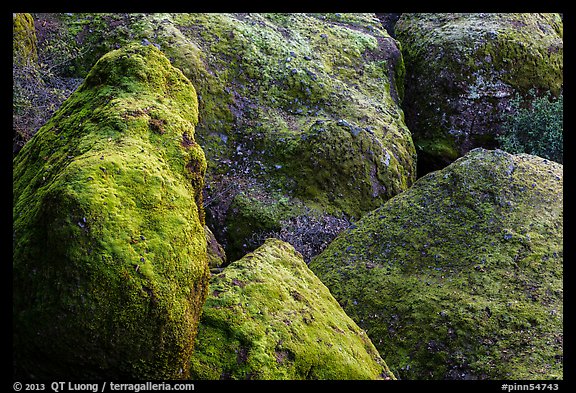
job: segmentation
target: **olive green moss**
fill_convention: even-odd
[[[290,244],[274,239],[269,239],[255,251],[232,263],[210,279],[210,292],[204,306],[191,364],[191,378],[196,379],[396,379],[390,371],[364,332],[347,316],[328,290],[308,268],[300,255]]]
[[[380,28],[377,20],[368,15],[253,14],[249,15],[214,14],[181,14],[173,16],[174,25],[202,50],[200,58],[210,72],[210,78],[201,75],[196,84],[205,89],[200,101],[201,117],[198,129],[209,161],[208,182],[213,186],[208,191],[209,198],[216,198],[230,182],[240,185],[235,192],[255,200],[262,192],[268,200],[288,199],[292,205],[301,203],[316,212],[358,217],[409,186],[415,177],[415,152],[408,129],[404,125],[403,114],[394,99],[401,75],[401,57],[393,40]],[[211,222],[215,232],[231,252],[249,241],[251,234],[278,228],[279,220],[265,212],[249,224],[257,231],[246,230],[244,215],[237,213],[235,200],[226,213],[214,212],[213,217],[224,216],[224,220]],[[229,115],[222,115],[222,103],[229,109]],[[259,195],[250,192],[256,182]],[[217,204],[207,210],[221,209],[223,205]]]
[[[38,60],[37,45],[37,41],[34,24],[34,21],[31,14],[27,13],[13,13],[13,60],[15,65],[28,65],[37,61]]]
[[[218,268],[226,264],[227,260],[227,256],[224,249],[218,242],[213,233],[206,224],[204,228],[207,247],[207,251],[208,265],[211,268]]]
[[[390,198],[408,188],[411,183],[400,173],[404,170],[394,155],[394,150],[384,144],[371,127],[362,127],[342,119],[337,120],[317,120],[304,132],[297,136],[297,145],[290,151],[278,152],[277,157],[284,158],[285,166],[279,169],[279,173],[300,173],[293,178],[297,185],[293,195],[322,207],[324,211],[337,215],[341,211],[352,217],[359,217],[364,213],[371,210]]]
[[[368,15],[345,14],[341,15],[269,14],[237,15],[225,14],[179,14],[173,16],[174,24],[186,37],[201,49],[200,59],[213,76],[211,80],[202,75],[197,84],[215,90],[202,95],[200,106],[203,137],[213,134],[215,147],[209,144],[205,147],[208,157],[222,143],[231,146],[232,161],[238,161],[237,153],[241,152],[243,157],[238,164],[258,168],[259,172],[253,170],[250,175],[256,177],[276,178],[286,191],[304,194],[308,184],[302,184],[304,176],[296,170],[275,172],[278,166],[285,168],[294,158],[288,154],[303,134],[308,132],[316,120],[341,120],[360,128],[371,128],[378,139],[391,150],[391,160],[399,162],[394,168],[405,183],[411,183],[413,151],[409,133],[403,123],[403,114],[391,97],[390,90],[399,83],[389,71],[389,67],[399,67],[393,62],[399,54],[390,37],[378,27],[378,21]],[[211,113],[212,100],[222,103],[223,95],[214,95],[219,91],[228,92],[228,99],[224,99],[232,116]],[[219,165],[215,172],[230,170],[226,165]],[[345,213],[357,213],[352,208]]]
[[[112,48],[129,40],[157,45],[194,85],[198,94],[199,118],[195,136],[207,156],[206,192],[208,224],[227,251],[234,253],[235,242],[243,244],[254,234],[247,232],[243,239],[229,236],[228,225],[234,225],[235,215],[227,210],[240,192],[250,199],[276,199],[273,206],[283,199],[295,204],[301,203],[319,213],[358,217],[411,185],[415,178],[415,150],[399,104],[403,90],[404,65],[396,41],[387,34],[374,14],[301,14],[156,13],[152,14],[75,14],[59,16],[71,35],[96,45],[86,46],[88,54],[77,58],[77,70],[87,66],[91,51],[105,47]],[[321,122],[326,122],[327,134],[317,137]],[[326,168],[316,176],[318,164]],[[321,143],[331,143],[327,149]]]
[[[501,114],[509,110],[509,103],[515,92],[524,95],[531,89],[558,95],[563,87],[563,24],[559,14],[516,13],[416,14],[404,13],[395,26],[396,37],[401,44],[406,71],[403,107],[406,114],[406,123],[413,134],[414,141],[419,155],[418,176],[443,167],[454,160],[454,153],[461,156],[474,147],[494,148],[499,146],[495,138],[500,133],[502,121]],[[446,147],[453,145],[450,149],[437,148],[439,143]]]
[[[16,373],[19,377],[54,378],[141,378],[173,379],[186,377],[200,311],[206,295],[208,272],[201,191],[206,164],[203,152],[193,138],[198,115],[196,91],[182,72],[174,68],[156,47],[136,44],[106,54],[96,64],[78,89],[24,147],[13,161],[13,280],[14,358]]]
[[[349,316],[365,331],[397,377],[407,379],[563,379],[563,165],[527,154],[512,155],[499,150],[475,149],[445,168],[422,177],[409,189],[393,198],[344,232],[308,265],[330,290]]]

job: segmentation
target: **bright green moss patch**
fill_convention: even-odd
[[[250,250],[235,251],[237,244],[245,244],[264,227],[255,225],[256,233],[246,232],[243,238],[229,237],[228,224],[244,227],[242,222],[234,224],[235,215],[228,211],[237,195],[242,194],[251,199],[266,199],[274,207],[283,199],[321,215],[358,217],[408,187],[415,179],[415,150],[399,104],[403,86],[403,60],[395,41],[383,29],[374,14],[179,13],[127,14],[103,14],[58,14],[58,18],[77,41],[85,43],[86,54],[70,60],[77,71],[85,68],[97,52],[133,41],[156,45],[194,85],[198,95],[198,121],[195,138],[207,156],[206,207],[208,224],[227,251],[239,257]],[[330,138],[315,137],[318,122],[326,122]],[[351,138],[349,129],[354,133],[359,129],[373,134]],[[323,142],[335,147],[316,155]],[[316,176],[319,162],[329,168]],[[162,123],[152,119],[152,127],[161,128]],[[342,121],[343,126],[331,126]],[[367,156],[370,164],[362,162]]]
[[[499,150],[475,149],[442,170],[430,173],[419,180],[408,190],[392,199],[356,223],[355,227],[343,233],[321,254],[310,262],[310,266],[347,312],[366,332],[394,373],[404,379],[554,379],[563,378],[563,166],[529,154],[512,155]]]
[[[191,364],[191,377],[195,379],[395,379],[366,335],[344,312],[328,290],[308,268],[300,255],[287,243],[274,239],[269,239],[255,251],[232,263],[210,279],[210,292],[204,307]]]
[[[194,140],[194,128],[197,121],[197,98],[193,86],[155,47],[136,44],[104,55],[91,71],[83,84],[14,159],[14,254],[14,345],[16,371],[19,376],[46,378],[63,377],[87,378],[120,377],[172,379],[186,377],[200,310],[206,294],[207,263],[201,192],[206,164],[202,150]]]

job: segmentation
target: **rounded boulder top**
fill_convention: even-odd
[[[499,150],[488,150],[477,148],[443,169],[422,177],[409,189],[358,221],[355,227],[344,232],[317,257],[309,265],[355,322],[366,331],[394,373],[402,379],[546,379],[562,378],[563,306],[563,165],[528,154],[513,155]]]

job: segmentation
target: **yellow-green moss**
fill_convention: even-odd
[[[402,379],[561,379],[563,374],[563,165],[534,156],[509,154],[499,150],[474,149],[444,169],[424,176],[409,189],[358,221],[353,228],[343,233],[309,265],[347,312],[366,332],[394,373]]]
[[[79,88],[25,146],[13,161],[14,206],[13,210],[14,236],[13,266],[14,270],[14,346],[16,374],[22,377],[52,378],[144,378],[172,379],[186,377],[200,310],[206,295],[208,272],[201,194],[206,164],[202,150],[194,140],[194,129],[198,115],[195,89],[179,70],[175,69],[156,47],[136,44],[109,53],[101,58]]]
[[[347,316],[328,290],[308,268],[300,255],[287,243],[274,239],[269,239],[260,248],[228,266],[210,279],[210,293],[204,306],[191,365],[191,377],[195,379],[395,379],[364,332]]]
[[[13,58],[14,64],[21,65],[27,65],[34,63],[38,60],[37,47],[37,42],[34,24],[34,21],[31,14],[27,13],[13,13]]]
[[[94,50],[131,40],[158,46],[195,86],[199,99],[199,122],[196,128],[198,142],[204,149],[208,162],[206,195],[211,200],[207,208],[209,225],[227,250],[234,241],[243,244],[255,233],[247,233],[243,239],[229,237],[226,226],[236,218],[225,211],[237,194],[244,193],[248,198],[257,199],[263,194],[265,199],[288,200],[324,214],[360,216],[408,187],[415,179],[415,149],[398,103],[402,93],[404,62],[395,41],[387,34],[374,14],[303,14],[156,13],[152,14],[74,14],[60,18],[78,38],[93,43]],[[320,122],[326,122],[328,140],[318,135]],[[319,157],[314,156],[323,143],[331,144]],[[92,57],[87,54],[73,61],[87,61]],[[325,168],[319,173],[316,167],[319,163]],[[253,225],[256,232],[267,229]]]

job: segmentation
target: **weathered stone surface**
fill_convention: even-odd
[[[395,379],[367,336],[345,313],[327,289],[306,265],[301,256],[291,245],[276,239],[268,239],[260,248],[229,265],[210,279],[210,293],[204,306],[191,364],[191,378],[196,379]]]
[[[79,14],[59,15],[72,37],[97,51],[134,41],[158,46],[194,84],[199,96],[199,120],[196,137],[207,156],[206,197],[207,221],[219,242],[224,246],[230,260],[238,259],[254,247],[251,237],[264,238],[270,230],[283,230],[283,222],[305,214],[316,218],[328,215],[339,218],[343,215],[356,218],[409,187],[415,179],[416,153],[399,105],[402,95],[404,71],[401,55],[395,41],[384,30],[374,14],[280,14],[164,13],[160,14]],[[241,206],[244,198],[257,201],[250,211],[233,214],[228,208]],[[234,222],[244,217],[267,217],[249,222]],[[77,61],[87,62],[95,56],[88,53]],[[83,70],[86,64],[77,64],[75,69]],[[286,203],[298,209],[286,209]]]
[[[206,71],[190,76],[201,94],[200,107],[199,142],[204,148],[210,163],[207,178],[207,213],[216,236],[227,248],[232,260],[252,249],[251,236],[282,230],[284,221],[303,214],[358,217],[410,186],[415,177],[415,151],[399,105],[403,74],[402,58],[394,40],[382,29],[374,15],[345,14],[341,15],[270,14],[226,15],[174,15],[171,22],[185,38],[182,42],[193,42]],[[246,198],[256,201],[247,212],[232,213],[227,207],[238,208]],[[171,45],[175,64],[184,67],[190,57],[176,54],[179,47]],[[247,222],[234,221],[255,216],[266,219]],[[287,209],[278,202],[283,200],[299,209]],[[183,45],[190,51],[195,51],[193,45]]]
[[[509,109],[510,99],[517,93],[524,95],[532,88],[540,92],[550,91],[556,95],[560,93],[563,83],[563,23],[559,14],[517,13],[490,13],[444,14],[432,13],[414,14],[404,13],[395,25],[396,38],[401,44],[406,71],[404,106],[406,123],[412,133],[418,156],[418,176],[443,167],[475,147],[494,148],[498,146],[494,136],[499,134],[502,121],[501,114]]]
[[[186,377],[200,311],[206,295],[208,274],[201,191],[206,164],[202,150],[194,141],[194,129],[198,116],[196,90],[156,47],[136,44],[104,55],[90,72],[82,85],[24,147],[14,159],[13,186],[13,281],[14,357],[16,376],[31,378],[118,378],[173,379]]]
[[[408,190],[392,199],[356,223],[355,228],[345,231],[318,256],[309,265],[351,317],[363,328],[395,374],[402,379],[547,379],[563,378],[563,165],[526,154],[512,155],[499,150],[491,151],[477,148],[443,169],[422,177]]]
[[[37,61],[38,60],[37,47],[37,40],[35,32],[33,17],[28,13],[13,13],[13,59],[14,65],[24,66]]]

